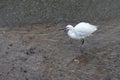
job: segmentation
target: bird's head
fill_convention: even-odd
[[[58,30],[64,30],[65,33],[67,31],[73,29],[73,26],[71,25],[67,25],[65,28],[61,29]]]
[[[66,27],[66,31],[67,30],[73,29],[73,26],[71,25],[67,25]]]

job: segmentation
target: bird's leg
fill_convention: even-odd
[[[85,39],[81,39],[81,43],[80,47],[83,48],[84,40]]]
[[[84,39],[81,39],[82,45],[82,47],[84,43]]]
[[[84,39],[81,39],[81,46],[80,44],[81,53],[83,53],[83,49]]]

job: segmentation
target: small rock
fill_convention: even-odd
[[[12,44],[8,45],[11,47],[14,45]]]
[[[29,49],[24,53],[28,55],[35,54],[35,48],[31,48]]]
[[[5,52],[5,54],[8,54],[8,52]]]
[[[74,61],[77,65],[78,64],[81,62],[77,59],[74,59]]]
[[[47,56],[43,56],[43,60],[48,60],[48,57]]]

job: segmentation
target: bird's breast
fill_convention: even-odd
[[[68,31],[68,36],[73,39],[80,39],[80,37],[78,37],[76,33],[71,31]]]

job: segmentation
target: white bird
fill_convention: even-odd
[[[70,38],[78,40],[81,40],[83,46],[84,42],[84,38],[89,37],[87,36],[93,35],[91,34],[97,30],[97,26],[89,24],[90,23],[82,22],[81,22],[79,23],[74,27],[71,25],[67,25],[66,28],[68,31],[67,33]]]

